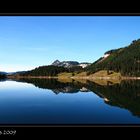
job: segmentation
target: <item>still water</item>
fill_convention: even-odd
[[[140,81],[123,81],[119,84],[112,84],[102,85],[92,82],[88,81],[80,82],[75,81],[67,82],[54,80],[40,79],[21,79],[16,81],[10,80],[0,81],[0,124],[24,124],[22,125],[43,124],[45,125],[50,124],[140,124]]]

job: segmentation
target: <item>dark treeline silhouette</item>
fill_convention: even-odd
[[[4,74],[0,74],[0,79],[5,79],[6,77],[6,75]]]
[[[41,66],[30,71],[29,71],[22,73],[18,73],[22,76],[56,76],[60,73],[65,72],[81,72],[83,70],[82,67],[78,66],[70,67],[72,68],[67,68],[60,66],[55,66],[51,65],[49,66]]]
[[[88,74],[94,73],[100,70],[112,70],[116,72],[120,72],[123,76],[140,76],[140,39],[137,40],[133,41],[129,46],[122,48],[117,49],[115,50],[111,50],[105,53],[106,54],[111,54],[107,58],[102,61],[99,61],[103,58],[101,58],[85,69],[88,71]]]
[[[30,78],[31,79],[21,78],[23,79],[19,79],[15,81],[30,83],[34,85],[39,88],[45,89],[49,89],[53,91],[53,92],[57,94],[61,92],[64,93],[76,93],[78,92],[81,87],[82,89],[82,84],[81,84],[78,82],[75,83],[74,81],[72,82],[67,82],[63,83],[65,82],[60,82],[56,79],[46,79]]]
[[[63,67],[51,66],[41,66],[39,67],[34,69],[30,71],[28,71],[24,73],[23,73],[19,75],[26,76],[55,76],[59,73],[67,71],[67,69]]]

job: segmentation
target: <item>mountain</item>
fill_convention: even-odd
[[[56,66],[60,66],[68,68],[71,67],[80,65],[79,64],[79,62],[75,61],[64,61],[60,62],[59,60],[55,60],[51,65]]]
[[[74,66],[79,66],[83,68],[88,67],[86,66],[90,65],[90,63],[84,62],[85,63],[80,63],[76,61],[64,61],[60,62],[59,60],[55,60],[51,65],[56,66],[61,66],[67,68],[76,67]]]
[[[76,61],[65,61],[59,62],[61,61],[58,60],[54,61],[51,65],[41,66],[40,66],[32,70],[28,71],[23,71],[11,73],[6,74],[10,77],[12,76],[16,77],[14,76],[56,76],[60,73],[73,73],[77,72],[76,73],[81,72],[85,69],[82,68],[87,66],[88,65],[90,64],[88,63],[80,63]]]
[[[0,74],[7,74],[7,72],[0,71]]]
[[[62,63],[58,60],[55,60],[51,65],[57,66],[61,64]]]
[[[140,76],[140,39],[136,40],[134,40],[131,44],[123,48],[121,48],[113,50],[107,51],[104,55],[104,56],[99,59],[86,68],[86,70],[90,73],[94,73],[101,70],[107,70],[109,73],[109,70],[113,70],[113,71],[121,73],[121,75],[126,76]]]
[[[104,70],[101,72],[105,72],[107,74],[103,77],[106,77],[106,75],[113,74],[113,76],[115,75],[119,75],[119,77],[123,76],[130,77],[140,77],[140,39],[136,40],[133,40],[131,44],[125,47],[117,49],[110,50],[104,53],[104,56],[100,57],[98,60],[91,64],[86,62],[82,63],[80,63],[76,61],[62,61],[62,62],[58,60],[54,61],[51,65],[43,66],[41,66],[30,71],[24,72],[16,72],[17,75],[28,76],[58,76],[59,73],[71,73],[75,76],[81,72],[85,72],[86,74],[86,76],[99,71]],[[98,74],[100,78],[100,73],[98,73]]]

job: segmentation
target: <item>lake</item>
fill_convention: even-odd
[[[69,124],[73,124],[75,125],[80,124],[84,125],[85,124],[98,125],[103,124],[140,124],[140,81],[123,81],[120,83],[113,84],[110,82],[104,85],[90,81],[74,81],[76,80],[68,81],[62,81],[54,79],[17,79],[15,80],[6,80],[0,81],[0,124],[3,125],[32,125]]]

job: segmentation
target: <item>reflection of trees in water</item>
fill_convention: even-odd
[[[89,81],[85,82],[87,83],[75,82],[77,81],[69,82],[65,82],[67,83],[57,81],[56,79],[20,79],[21,82],[25,82],[34,84],[37,87],[45,89],[50,89],[55,93],[57,94],[61,92],[62,93],[76,93],[79,91],[86,92],[91,91],[98,95],[100,97],[104,99],[105,103],[110,104],[108,105],[116,106],[122,108],[128,109],[130,111],[135,115],[140,117],[140,81],[135,81],[137,80],[131,81],[133,80],[127,81],[123,81],[119,84],[109,85],[111,84],[105,85],[99,85],[93,82]]]
[[[5,74],[1,74],[0,72],[0,80],[5,79],[6,79],[6,75]]]
[[[44,89],[50,89],[55,93],[57,94],[61,92],[64,93],[77,93],[81,87],[82,85],[79,83],[77,82],[76,84],[73,80],[73,82],[65,82],[67,83],[57,81],[56,79],[39,79],[35,78],[33,79],[19,79],[18,81],[30,83],[34,84],[36,87]]]
[[[113,106],[118,106],[118,107],[127,109],[133,113],[134,115],[139,116],[140,116],[140,81],[136,81],[136,80],[134,81],[123,81],[119,84],[112,85],[108,86],[101,86],[94,83],[91,83],[90,90],[92,91],[101,97],[104,98],[106,103]]]
[[[0,82],[2,82],[6,81],[6,78],[0,78]]]

